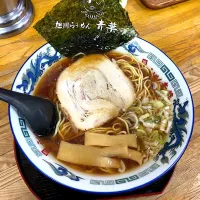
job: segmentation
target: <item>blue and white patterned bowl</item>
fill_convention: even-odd
[[[117,175],[105,176],[93,176],[75,170],[63,164],[46,152],[33,133],[29,128],[24,118],[20,116],[12,106],[9,107],[9,116],[11,128],[16,140],[21,148],[28,158],[38,169],[42,173],[58,183],[77,189],[90,192],[109,193],[123,192],[131,189],[134,190],[152,183],[166,173],[176,164],[183,154],[188,144],[192,134],[194,119],[194,110],[192,97],[188,86],[183,76],[176,65],[161,51],[151,44],[144,40],[139,38],[136,38],[127,44],[117,49],[119,51],[128,51],[134,55],[139,60],[151,67],[158,74],[162,81],[168,83],[168,87],[173,95],[174,105],[174,114],[173,127],[169,135],[168,141],[155,159],[132,171]],[[36,51],[24,64],[19,71],[14,81],[12,88],[13,91],[29,94],[33,91],[35,85],[46,69],[61,58],[61,55],[57,52],[48,44],[46,44]]]

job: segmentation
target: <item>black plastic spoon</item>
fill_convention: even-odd
[[[58,115],[57,110],[55,105],[49,101],[39,97],[26,95],[24,94],[0,88],[0,100],[4,101],[10,104],[16,108],[22,116],[26,119],[34,133],[39,136],[51,136],[54,132],[58,119]]]

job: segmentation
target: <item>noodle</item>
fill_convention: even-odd
[[[140,63],[134,59],[132,59],[132,62],[136,62],[134,63],[134,67],[129,63],[126,60],[121,59],[117,60],[117,63],[122,70],[128,77],[132,82],[136,91],[136,96],[139,98],[143,97],[143,98],[151,96],[149,89],[151,84],[147,85],[147,83],[151,83],[150,78],[151,76],[152,78],[152,73],[145,65]],[[143,72],[142,71],[144,70],[146,75],[144,76]]]
[[[118,119],[122,122],[123,122],[126,128],[127,134],[130,134],[128,123],[127,121],[122,118],[118,117],[116,118]]]

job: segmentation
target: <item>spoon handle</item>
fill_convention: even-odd
[[[27,100],[27,97],[25,97],[29,95],[26,95],[16,92],[9,90],[3,89],[5,88],[0,88],[0,100],[7,102],[7,103],[12,105],[18,109],[21,110],[22,101],[25,100]]]

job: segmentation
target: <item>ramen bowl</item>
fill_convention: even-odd
[[[10,125],[14,136],[19,146],[33,165],[42,173],[49,178],[58,183],[68,187],[87,192],[112,194],[140,188],[148,185],[160,178],[175,166],[185,151],[192,135],[194,119],[194,109],[192,97],[186,81],[177,66],[160,50],[148,42],[140,38],[136,38],[115,50],[122,53],[127,51],[133,55],[139,61],[152,68],[155,73],[169,89],[173,103],[173,130],[168,134],[168,138],[163,148],[155,158],[135,169],[123,173],[111,175],[96,175],[78,171],[61,162],[54,157],[41,145],[39,140],[30,129],[25,119],[11,106],[9,108],[9,113]],[[49,67],[63,57],[48,44],[45,44],[29,57],[19,71],[13,83],[12,90],[15,91],[31,95],[38,81]]]

